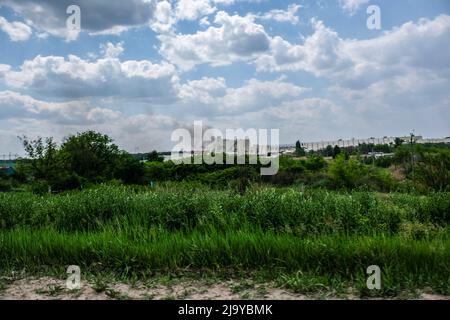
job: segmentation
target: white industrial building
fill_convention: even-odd
[[[372,138],[360,139],[355,138],[343,140],[343,139],[329,141],[311,142],[307,142],[301,143],[302,147],[308,151],[313,150],[313,151],[322,150],[331,144],[331,146],[348,147],[357,146],[363,144],[394,144],[397,137],[385,137],[380,138],[370,137]],[[443,138],[437,139],[425,139],[421,136],[413,136],[414,142],[419,144],[432,143],[445,143],[450,144],[450,137]],[[403,137],[398,137],[406,143],[409,143],[411,139],[411,136],[407,136]],[[293,148],[292,146],[287,146],[281,148],[284,152]]]

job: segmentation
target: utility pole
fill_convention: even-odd
[[[414,133],[415,131],[414,128],[410,134],[410,138],[411,152],[411,161],[412,175],[413,183],[415,180],[414,163],[414,146],[415,138],[414,140],[415,135]]]
[[[372,147],[371,145],[372,149],[372,152],[373,166],[375,166],[375,157],[374,150],[375,138],[373,137],[371,137],[372,143]]]

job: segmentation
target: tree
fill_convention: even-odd
[[[63,160],[60,155],[57,145],[52,138],[39,138],[32,140],[24,136],[18,138],[22,141],[27,157],[19,161],[16,168],[17,175],[23,182],[28,181],[33,192],[40,193],[45,193],[49,191],[57,191],[62,189],[66,189],[65,185],[70,185],[70,188],[75,188],[79,186],[79,182],[77,178],[70,174]]]
[[[115,167],[115,172],[114,174],[115,178],[120,179],[123,183],[128,184],[145,184],[145,169],[143,163],[134,158],[132,155],[125,152],[122,152],[118,158]]]
[[[295,152],[296,156],[297,156],[301,157],[306,155],[305,149],[302,147],[300,141],[297,141],[296,144]]]
[[[331,145],[327,145],[327,146],[325,150],[325,156],[330,157],[332,157],[334,155],[333,148]]]
[[[341,148],[337,145],[336,144],[333,150],[333,158],[336,158],[341,152]]]
[[[94,183],[105,182],[114,179],[120,179],[123,183],[130,184],[144,184],[145,171],[143,164],[129,153],[120,150],[109,136],[93,131],[89,131],[68,137],[62,145],[60,150],[63,160],[69,169],[71,174],[74,174],[80,177],[88,183]]]
[[[70,171],[91,182],[103,182],[114,178],[114,173],[121,156],[121,152],[117,146],[113,144],[113,140],[106,135],[92,131],[89,131],[68,137],[62,145],[61,148],[62,157],[67,164]]]
[[[151,162],[162,162],[164,161],[164,157],[159,155],[157,151],[155,150],[151,152],[150,152],[147,157],[147,160]]]
[[[143,164],[131,155],[119,149],[108,136],[92,131],[87,131],[67,138],[59,148],[52,138],[31,140],[25,137],[21,138],[25,150],[27,154],[27,158],[18,162],[18,175],[26,176],[31,182],[33,192],[43,193],[50,190],[55,192],[79,188],[87,184],[104,182],[114,179],[119,179],[126,183],[140,184],[144,182],[145,173]]]
[[[395,142],[395,147],[398,147],[402,145],[404,141],[405,140],[401,140],[403,139],[397,137],[396,139],[395,137],[394,144]]]
[[[19,170],[24,171],[35,180],[44,180],[48,181],[52,179],[59,164],[57,158],[57,146],[52,137],[44,139],[40,137],[34,140],[30,140],[27,136],[23,136],[19,138],[23,145],[25,151],[27,155],[27,159],[19,162]]]

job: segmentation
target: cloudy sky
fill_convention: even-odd
[[[189,127],[196,120],[202,120],[205,125],[221,129],[279,128],[281,143],[292,143],[299,139],[306,141],[407,135],[412,130],[427,137],[450,137],[450,2],[446,0],[323,0],[319,1],[211,0],[136,0],[120,1],[92,0],[0,0],[0,154],[22,152],[17,135],[64,137],[72,133],[92,129],[111,135],[119,145],[129,151],[170,150],[175,143],[170,141],[171,132],[178,127]],[[81,32],[67,29],[67,7],[74,4],[81,8]],[[367,7],[375,4],[381,9],[381,30],[367,29]]]

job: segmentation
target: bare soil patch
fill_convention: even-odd
[[[292,300],[329,299],[359,299],[356,295],[336,296],[323,296],[298,294],[272,285],[252,284],[248,282],[240,282],[232,280],[211,283],[199,280],[183,280],[172,283],[139,283],[131,284],[118,282],[98,284],[94,281],[82,281],[80,290],[67,290],[65,280],[49,277],[41,277],[39,278],[28,278],[6,281],[0,291],[0,300],[97,300],[120,299],[142,299],[152,300],[173,299],[212,300],[237,300],[241,299],[262,300],[268,299],[273,300]],[[424,293],[417,298],[425,300],[450,300],[450,296],[443,296],[434,294]]]

